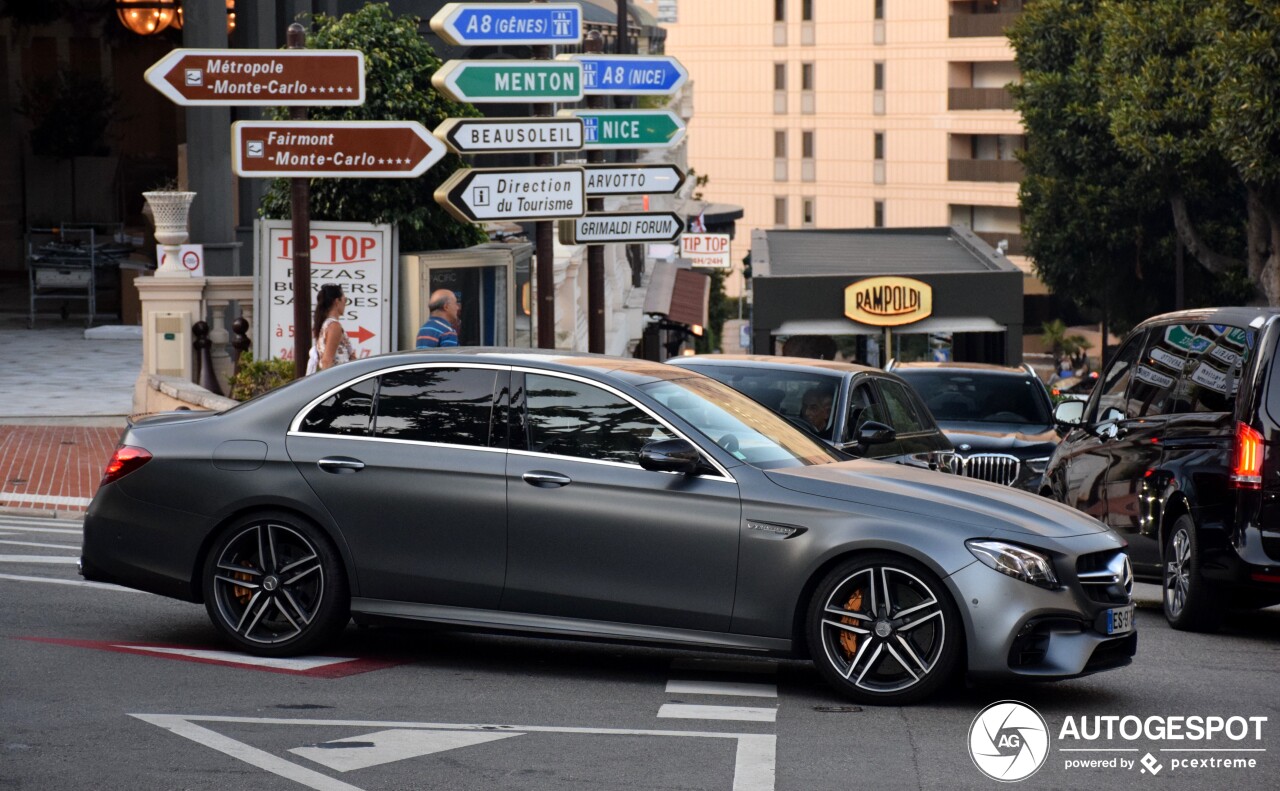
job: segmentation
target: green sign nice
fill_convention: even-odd
[[[639,148],[670,148],[680,143],[685,136],[686,126],[681,118],[670,110],[564,110],[559,115],[581,118],[584,124],[584,149],[601,148],[618,149]]]
[[[433,75],[432,82],[436,89],[458,101],[475,103],[518,102],[576,102],[583,98],[581,65],[575,62],[515,60],[478,60],[474,61],[449,61]]]

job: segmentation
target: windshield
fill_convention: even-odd
[[[803,421],[815,434],[829,441],[834,440],[835,411],[833,404],[841,383],[840,375],[789,370],[714,365],[698,366],[685,366],[726,384],[772,410],[795,421]]]
[[[763,469],[824,464],[841,460],[837,453],[816,438],[807,435],[788,424],[785,419],[731,388],[714,380],[696,376],[690,378],[650,383],[641,387],[644,392],[669,409],[739,460]]]
[[[1051,423],[1048,401],[1039,382],[1029,377],[968,371],[957,371],[900,369],[895,371],[915,388],[937,421],[1046,425]]]

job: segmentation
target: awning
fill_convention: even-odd
[[[772,330],[771,334],[775,336],[816,335],[882,335],[885,328],[868,325],[846,319],[812,319],[808,320],[788,320]],[[894,334],[986,332],[1003,332],[1007,328],[988,317],[930,317],[918,322],[891,328]]]
[[[707,325],[711,277],[707,275],[678,267],[674,264],[658,262],[653,265],[645,299],[643,311],[647,314],[664,316],[671,321],[688,325]]]

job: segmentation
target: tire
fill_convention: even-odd
[[[1189,514],[1183,514],[1174,523],[1168,533],[1163,549],[1162,599],[1164,614],[1171,627],[1178,630],[1208,632],[1217,631],[1222,613],[1221,595],[1201,574],[1202,560],[1194,521]]]
[[[875,552],[839,564],[819,584],[809,605],[805,625],[810,654],[820,674],[837,691],[856,702],[879,705],[910,704],[930,696],[954,675],[961,657],[963,629],[957,608],[940,580],[924,566],[901,556]],[[889,612],[883,612],[887,587]]]
[[[202,588],[207,612],[215,627],[238,649],[254,655],[279,657],[307,653],[335,637],[347,623],[351,599],[342,564],[326,535],[309,523],[291,514],[271,512],[257,514],[229,525],[216,540],[205,561]]]

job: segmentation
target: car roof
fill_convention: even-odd
[[[1192,309],[1161,314],[1149,318],[1140,323],[1135,329],[1164,324],[1199,323],[1222,324],[1240,327],[1250,327],[1260,320],[1264,322],[1273,317],[1280,316],[1280,308],[1268,307],[1250,307],[1234,306],[1232,307],[1213,307]],[[1255,328],[1260,328],[1262,324],[1258,323]]]
[[[1024,368],[982,363],[954,362],[909,362],[907,363],[895,363],[890,370],[894,371],[926,369],[930,370],[983,372],[997,374],[1015,375],[1024,377],[1033,375],[1028,370]]]
[[[708,354],[675,358],[667,361],[668,365],[683,366],[702,364],[713,366],[731,366],[743,363],[779,370],[796,369],[818,369],[835,373],[867,373],[882,374],[886,372],[876,368],[859,364],[810,358],[762,355]]]
[[[560,350],[492,347],[453,347],[445,349],[413,349],[362,359],[343,365],[344,369],[351,371],[353,366],[382,367],[394,360],[394,364],[428,363],[433,362],[482,363],[513,366],[530,365],[566,373],[582,373],[590,371],[633,384],[698,376],[697,372],[686,371],[648,360]]]

